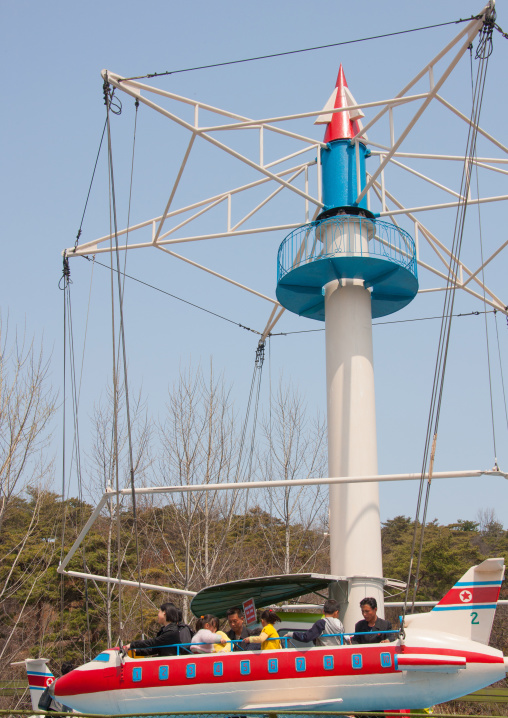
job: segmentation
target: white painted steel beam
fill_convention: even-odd
[[[134,489],[135,493],[141,495],[147,494],[186,493],[204,491],[245,490],[273,488],[287,486],[301,486],[363,483],[420,480],[422,477],[421,473],[408,473],[406,474],[372,475],[358,476],[326,477],[290,480],[260,481],[186,485],[155,487],[140,487]],[[489,469],[490,470],[465,470],[442,472],[435,472],[431,475],[433,479],[477,478],[481,476],[494,476],[508,479],[508,473]],[[119,494],[129,496],[132,492],[132,488],[120,489]],[[116,491],[110,491],[108,495],[115,495]],[[429,476],[425,474],[423,479],[427,480]]]
[[[467,38],[460,48],[458,52],[444,71],[439,79],[435,84],[418,110],[397,139],[387,153],[382,163],[381,163],[356,199],[358,205],[386,165],[419,120],[427,108],[438,93],[441,87],[447,79],[466,51],[483,24],[483,19],[471,21],[466,27],[447,47],[450,49],[467,35]],[[416,83],[438,60],[446,54],[448,50],[446,48],[415,77],[407,87],[408,89]],[[370,128],[384,113],[382,110],[371,122],[366,124],[363,131],[368,132]],[[398,95],[404,95],[407,90],[405,89]]]
[[[57,570],[61,573],[68,564],[75,552],[90,529],[100,514],[106,503],[113,495],[110,491],[106,491],[95,509],[90,516],[77,538],[75,542],[64,559],[59,566]]]
[[[317,205],[319,202],[314,198],[307,195],[302,191],[286,182],[281,178],[256,162],[252,160],[199,129],[196,128],[191,124],[148,99],[140,95],[126,85],[122,86],[112,76],[108,75],[106,80],[117,89],[121,89],[152,109],[186,129],[193,133],[247,165],[286,187],[296,194],[308,199]],[[311,140],[314,144],[316,140]]]
[[[347,477],[329,477],[293,480],[245,482],[237,482],[214,484],[205,484],[186,486],[139,487],[133,489],[136,495],[183,493],[234,490],[250,490],[260,488],[264,489],[285,486],[299,486],[354,483],[366,483],[390,481],[421,480],[421,473],[411,473],[409,474],[400,474]],[[63,573],[88,532],[100,514],[106,503],[113,496],[132,496],[132,489],[126,488],[117,492],[111,489],[106,491],[93,512],[66,556],[58,568],[58,573]],[[508,479],[508,473],[492,470],[464,470],[449,472],[437,472],[433,473],[432,479],[461,478],[487,476],[496,476]],[[78,572],[73,572],[69,575],[84,576]],[[109,579],[113,584],[119,579]],[[133,586],[139,586],[138,582],[132,582]],[[92,573],[85,576],[92,579]],[[428,480],[428,473],[423,478]]]
[[[322,612],[323,604],[283,604],[280,608],[281,611],[312,611],[317,610]],[[414,607],[432,607],[438,604],[438,601],[414,601]],[[404,606],[404,602],[384,602],[385,608],[389,607],[400,608]],[[508,600],[498,600],[497,605],[508,605]]]
[[[192,260],[167,249],[163,246],[155,245],[158,249],[201,270],[206,272],[216,277],[217,278],[233,285],[260,298],[273,304],[277,307],[280,306],[278,301],[234,280]]]
[[[459,200],[464,201],[465,198],[463,197],[457,192],[447,187],[423,174],[404,164],[395,160],[392,156],[391,164],[397,166],[410,173],[418,177],[428,183],[458,198]]]
[[[508,154],[508,148],[501,143],[475,123],[451,104],[438,94],[435,98],[452,112],[463,120],[467,124],[495,145],[504,152]]]
[[[72,571],[66,571],[59,567],[58,572],[69,576],[111,584],[113,584],[130,587],[140,588],[148,590],[154,590],[192,597],[196,595],[196,592],[173,588],[160,585],[121,579],[82,572]]]
[[[278,128],[268,126],[271,123],[295,120],[316,117],[323,114],[323,108],[318,111],[311,111],[287,115],[277,116],[253,120],[247,120],[232,124],[202,127],[201,129],[206,132],[224,130],[239,129],[243,129],[251,127],[256,128],[260,125],[275,132]],[[327,114],[335,114],[345,112],[353,112],[354,110],[378,107],[390,107],[400,105],[419,100],[424,99],[428,96],[427,92],[410,96],[398,97],[370,102],[359,103],[341,108],[331,108],[326,110]],[[326,143],[320,142],[320,146],[326,147]],[[308,140],[316,143],[316,140]]]
[[[400,209],[396,210],[386,211],[386,215],[392,217],[392,214],[401,214],[406,213],[408,218],[417,223],[425,240],[427,241],[434,251],[437,251],[433,244],[434,241],[455,264],[457,261],[451,251],[420,222],[416,220],[410,209],[404,209],[402,203],[397,200],[392,194],[386,191],[386,196]],[[485,299],[489,305],[505,314],[508,314],[506,305],[485,285],[479,280],[477,276],[474,276],[474,280],[481,290],[486,292],[492,299]],[[424,262],[418,257],[418,265],[448,281],[448,276]],[[456,286],[484,302],[484,297],[466,286],[469,282],[458,282]],[[469,268],[467,268],[460,259],[458,263],[459,269],[469,275],[473,274]],[[374,190],[379,198],[381,189],[379,182],[374,182]],[[508,243],[506,241],[493,255],[497,255]],[[450,270],[450,264],[445,261],[446,270]],[[419,289],[419,293],[426,291]],[[442,260],[444,259],[439,255]]]
[[[422,153],[410,152],[396,152],[392,157],[419,159],[423,159],[447,161],[458,161],[462,163],[464,162],[464,155],[449,155]],[[481,162],[497,164],[508,164],[508,158],[497,158],[475,157],[468,159],[474,164]],[[376,150],[371,150],[371,155],[374,156],[385,155],[390,148],[370,140],[369,144],[380,149]]]
[[[188,144],[185,154],[178,172],[165,208],[158,226],[157,230],[153,239],[153,243],[156,244],[158,240],[168,212],[175,195],[188,159],[197,134],[193,133]]]
[[[451,202],[449,203],[443,203],[405,208],[392,211],[391,214],[397,215],[404,214],[428,211],[439,209],[457,208],[459,202]],[[495,196],[480,198],[468,199],[468,205],[475,205],[508,200],[508,195],[498,195],[500,196]],[[386,212],[380,212],[381,217],[390,213]]]

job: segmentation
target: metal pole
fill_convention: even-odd
[[[344,279],[332,281],[325,285],[325,317],[329,476],[359,476],[363,474],[376,475],[378,471],[377,460],[371,302],[370,291],[363,286],[363,280]],[[341,613],[346,631],[353,631],[355,622],[361,618],[359,601],[366,596],[376,597],[380,615],[384,616],[379,498],[378,483],[330,485],[330,519],[329,523],[331,574],[350,577],[348,604]]]

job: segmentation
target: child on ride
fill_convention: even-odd
[[[219,644],[223,650],[228,650],[227,645],[230,651],[230,645],[227,636],[221,631],[218,632],[219,623],[218,618],[210,614],[206,614],[198,619],[196,626],[197,633],[192,638],[191,644],[205,644],[203,645],[191,645],[190,650],[194,653],[210,653],[214,650],[221,649],[218,645],[215,648],[214,644]]]
[[[261,615],[262,633],[258,636],[250,636],[244,639],[243,643],[261,643],[261,650],[272,650],[281,648],[281,644],[279,640],[268,640],[271,639],[278,639],[279,635],[273,624],[281,620],[276,613],[269,609],[262,611]]]

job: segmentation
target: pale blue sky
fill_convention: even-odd
[[[62,373],[62,295],[57,286],[61,271],[61,249],[72,245],[78,228],[105,115],[100,72],[103,67],[126,76],[182,68],[319,45],[454,20],[479,12],[481,3],[459,1],[415,3],[398,1],[354,3],[292,0],[247,2],[91,2],[2,2],[3,106],[2,125],[2,257],[0,279],[0,305],[3,316],[37,334],[53,352],[53,383],[59,387]],[[350,89],[359,102],[392,97],[459,29],[450,27],[248,64],[172,75],[158,80],[159,87],[255,118],[321,109],[334,86],[339,63],[343,63]],[[257,340],[255,336],[132,283],[126,287],[126,326],[132,387],[143,387],[154,415],[162,410],[165,391],[182,365],[210,361],[232,382],[238,413],[243,416]],[[421,465],[439,322],[432,321],[374,327],[379,459],[379,473],[417,472]],[[483,318],[475,317],[454,320],[444,407],[435,470],[492,467],[493,460]],[[262,329],[269,313],[268,306],[155,252],[130,254],[128,270],[142,279],[257,329]],[[139,112],[132,209],[133,223],[160,214],[184,151],[185,136],[142,107]],[[188,255],[274,297],[277,248],[285,236],[276,234],[184,248]],[[325,410],[324,334],[311,333],[271,339],[272,383],[282,374],[301,388],[312,410]],[[109,378],[108,274],[99,267],[95,268],[84,379],[82,430],[86,446],[86,418]],[[465,480],[435,483],[428,514],[444,522],[474,517],[479,507],[494,507],[505,524],[508,488],[502,479]],[[176,204],[194,201],[240,183],[246,174],[205,146],[197,149],[176,199]],[[508,42],[496,33],[487,78],[481,124],[506,145],[506,74]],[[464,152],[466,136],[437,112],[416,129],[403,148],[420,152]],[[112,122],[121,227],[125,225],[133,120],[132,100],[123,97],[124,112]],[[106,166],[102,160],[83,227],[84,242],[108,233]],[[71,262],[77,347],[81,348],[92,266],[83,259]],[[489,315],[499,464],[506,470],[508,463],[507,439],[493,317]],[[382,487],[382,517],[415,514],[416,483]],[[481,216],[485,253],[491,252],[507,237],[504,205],[483,205]],[[469,57],[463,59],[442,93],[467,114],[470,109]],[[426,294],[391,320],[440,315],[443,294]],[[393,175],[393,186],[412,207],[433,201],[434,193]],[[421,219],[450,247],[455,212],[446,209]],[[478,212],[471,208],[463,255],[474,268],[479,265]],[[506,287],[507,249],[486,272],[487,283],[508,302]],[[483,194],[508,194],[506,175],[497,174],[494,182],[480,174]],[[286,315],[277,328],[278,332],[320,327],[315,322]],[[276,205],[268,216],[273,223],[295,221],[292,203]],[[452,168],[437,167],[436,177],[459,188],[460,164]],[[506,318],[497,316],[505,372],[508,341]],[[472,297],[459,296],[456,311],[482,310],[482,304]],[[308,120],[298,126],[303,133],[320,139],[324,130]],[[500,6],[498,22],[506,30],[508,17]],[[421,286],[435,286],[427,274],[421,273]],[[267,153],[283,152],[284,148],[267,143]],[[478,152],[493,152],[484,142]]]

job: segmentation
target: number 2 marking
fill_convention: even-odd
[[[479,625],[478,614],[478,613],[474,611],[470,614],[472,618],[471,623],[473,625]]]

